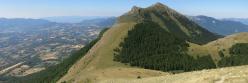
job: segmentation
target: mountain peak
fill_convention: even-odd
[[[155,4],[151,6],[155,7],[167,7],[165,5],[159,2],[158,2]]]
[[[161,9],[167,9],[165,10],[169,9],[169,7],[159,2],[156,3],[151,6],[150,7],[150,8]]]
[[[136,6],[135,7],[134,5],[129,13],[133,13],[138,12],[142,9],[141,8]]]

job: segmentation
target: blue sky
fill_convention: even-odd
[[[232,17],[237,18],[248,18],[248,0],[0,0],[0,17],[15,18],[38,18],[42,17],[59,16],[119,16],[124,13],[130,10],[134,5],[142,7],[146,7],[151,5],[157,2],[160,2],[165,4],[181,13],[185,14],[186,15],[205,15],[214,17],[219,18],[228,18]]]

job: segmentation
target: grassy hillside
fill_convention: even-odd
[[[206,70],[190,72],[183,73],[171,75],[167,75],[155,77],[142,77],[138,79],[139,78],[127,79],[123,78],[119,79],[107,79],[99,81],[98,83],[248,83],[248,66],[242,66],[238,67],[231,67],[216,69]]]
[[[237,33],[239,34],[235,34],[222,38],[219,39],[208,43],[209,44],[201,45],[190,43],[190,45],[188,53],[190,55],[196,56],[203,55],[211,55],[216,64],[217,64],[220,59],[221,59],[220,52],[221,51],[224,55],[225,56],[230,56],[230,54],[229,49],[234,45],[238,43],[248,43],[248,36],[247,38],[248,33]]]
[[[64,81],[69,82],[76,82],[85,83],[89,82],[94,83],[99,80],[107,78],[135,78],[139,75],[148,77],[153,76],[158,76],[166,74],[163,72],[156,71],[139,68],[132,67],[132,68],[124,64],[117,62],[113,61],[113,53],[114,53],[113,49],[115,49],[127,34],[128,31],[133,28],[133,26],[137,23],[131,22],[127,22],[129,23],[120,23],[116,24],[105,33],[99,42],[95,45],[93,47],[86,55],[85,57],[84,57],[71,67],[66,75],[61,79],[57,82],[59,83]],[[108,74],[114,74],[112,75],[106,75]],[[130,73],[134,73],[132,74],[130,76]],[[125,70],[124,72],[121,70]]]

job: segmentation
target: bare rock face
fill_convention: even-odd
[[[132,10],[127,13],[129,14],[133,14],[138,13],[142,10],[141,9],[140,7],[135,6],[131,9]]]

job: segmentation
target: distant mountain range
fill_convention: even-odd
[[[97,26],[110,27],[116,22],[117,18],[115,17],[110,17],[108,18],[100,18],[92,19],[84,20],[78,23],[78,24],[85,25],[90,26],[88,25],[93,26]]]
[[[214,33],[216,33],[222,35],[230,35],[235,33],[244,32],[248,32],[248,25],[246,25],[240,22],[231,20],[222,20],[216,19],[212,17],[204,16],[193,16],[188,18],[192,19],[195,22],[202,26],[204,28],[205,28],[210,31]]]
[[[45,17],[40,19],[44,19],[52,22],[63,23],[79,23],[85,20],[100,19],[104,19],[111,18],[113,17],[109,17],[105,16],[106,17],[102,16],[57,16],[53,17]]]
[[[248,25],[248,18],[223,18],[225,19],[221,19],[223,20],[236,21],[241,22],[247,25]]]
[[[189,18],[193,20],[195,22],[200,25],[204,28],[214,33],[216,33],[222,35],[230,35],[235,33],[244,32],[248,32],[248,19],[236,18],[217,19],[216,18],[200,15],[202,16],[189,16]],[[109,17],[91,16],[59,16],[57,17],[51,17],[43,18],[41,19],[47,20],[51,22],[64,23],[81,23],[79,24],[84,25],[89,26],[87,25],[96,26],[96,25],[103,26],[112,25],[116,22],[117,18],[115,17]]]

